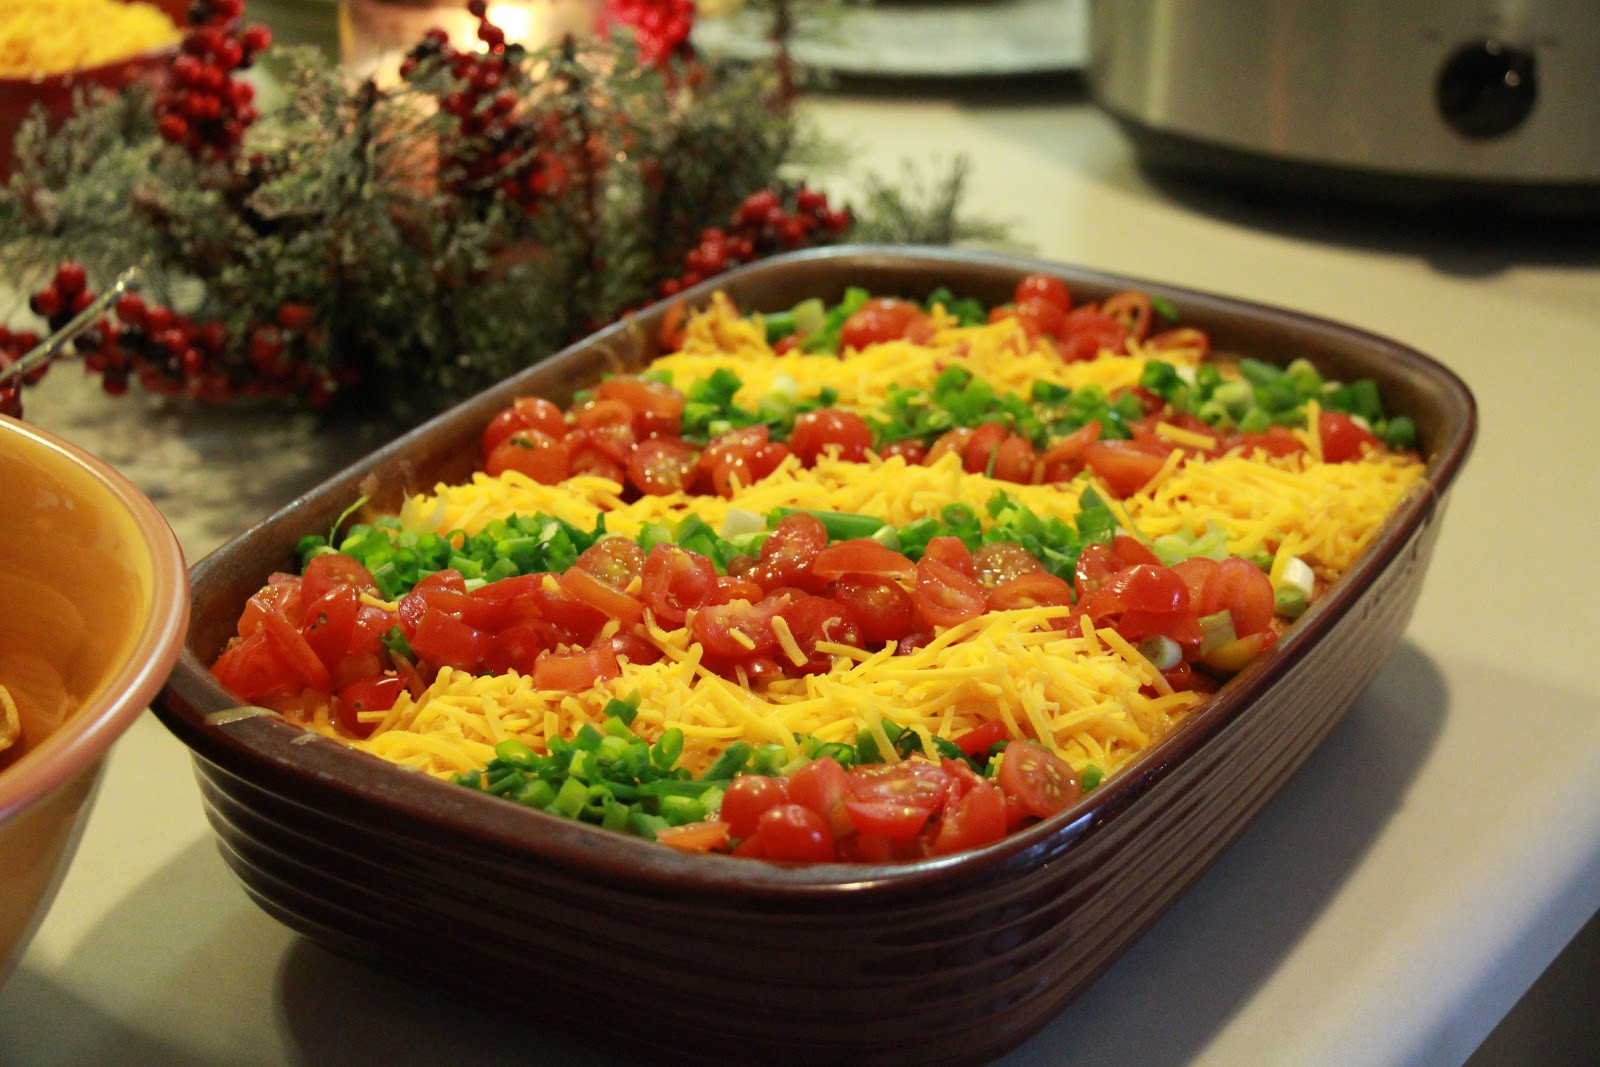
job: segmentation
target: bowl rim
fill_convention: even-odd
[[[1062,813],[980,849],[901,863],[783,865],[717,855],[689,855],[454,786],[306,731],[269,711],[201,703],[225,693],[186,644],[156,712],[196,755],[245,778],[266,768],[274,778],[349,804],[381,806],[391,826],[410,819],[471,845],[592,873],[620,882],[752,896],[823,896],[845,888],[857,893],[913,891],[933,878],[946,885],[993,876],[996,868],[1016,869],[1065,852],[1073,843],[1133,804],[1279,682],[1342,617],[1369,585],[1431,521],[1469,453],[1476,433],[1476,404],[1466,384],[1444,365],[1400,341],[1300,311],[1053,261],[993,252],[913,246],[842,245],[771,257],[713,278],[597,332],[405,433],[332,476],[308,496],[377,471],[429,431],[544,365],[617,342],[676,300],[705,302],[713,292],[757,275],[793,268],[931,264],[955,270],[985,267],[1054,273],[1076,286],[1143,290],[1192,309],[1293,328],[1308,338],[1333,338],[1379,352],[1439,388],[1456,416],[1450,434],[1434,446],[1421,490],[1401,504],[1354,566],[1264,661],[1258,661],[1236,676],[1194,715],[1147,749],[1099,788]],[[192,571],[196,589],[229,557],[282,515],[282,508],[201,560]]]
[[[190,614],[190,584],[182,550],[165,516],[124,474],[84,449],[52,433],[7,416],[0,416],[0,439],[13,435],[85,472],[111,503],[120,507],[131,516],[152,569],[148,611],[139,623],[140,631],[120,667],[103,682],[98,708],[82,707],[48,737],[0,773],[0,820],[44,797],[100,758],[146,709],[167,678],[181,652]]]

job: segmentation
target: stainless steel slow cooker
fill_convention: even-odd
[[[1149,163],[1195,172],[1244,176],[1289,187],[1405,201],[1501,200],[1522,208],[1554,211],[1600,209],[1600,4],[1592,0],[1393,0],[1091,0],[1088,81],[1095,100],[1121,122]]]

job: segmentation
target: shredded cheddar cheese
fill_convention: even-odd
[[[163,11],[149,3],[108,0],[0,0],[0,77],[17,78],[82,70],[178,43],[181,31]]]
[[[705,670],[687,631],[651,629],[651,639],[667,654],[655,664],[624,666],[621,676],[580,694],[537,690],[529,679],[513,674],[479,677],[446,668],[419,698],[403,695],[391,710],[364,715],[379,726],[370,739],[353,744],[376,755],[444,777],[480,765],[492,756],[494,743],[511,736],[540,749],[554,736],[569,736],[585,723],[600,725],[607,702],[636,692],[642,697],[634,729],[652,741],[674,726],[687,737],[682,764],[698,773],[728,742],[743,737],[795,747],[793,734],[811,734],[824,741],[852,741],[861,728],[881,734],[884,715],[926,737],[952,738],[998,718],[1011,734],[1041,740],[1079,766],[1092,762],[1112,771],[1167,731],[1203,698],[1191,692],[1144,695],[1159,674],[1132,646],[1107,629],[1090,639],[1069,635],[1054,625],[1071,617],[1071,607],[1001,611],[946,630],[923,649],[896,656],[893,648],[836,656],[831,672],[778,681],[757,692]],[[885,735],[879,751],[894,752]]]
[[[816,642],[832,669],[752,687],[741,669],[730,679],[706,667],[688,629],[663,630],[649,613],[635,631],[662,653],[652,664],[622,662],[621,675],[578,693],[542,689],[518,673],[478,676],[445,667],[423,693],[402,695],[391,709],[358,713],[373,734],[350,744],[386,759],[446,778],[484,765],[502,739],[514,738],[537,750],[588,725],[600,726],[610,700],[640,696],[634,730],[650,741],[675,728],[686,738],[681,765],[698,774],[735,739],[777,744],[798,755],[797,735],[849,743],[865,732],[888,759],[897,758],[884,722],[913,731],[931,756],[934,738],[951,739],[995,721],[1012,737],[1037,740],[1081,769],[1090,764],[1112,774],[1178,723],[1205,698],[1194,691],[1176,691],[1159,669],[1124,637],[1065,606],[991,612],[938,631],[924,647],[907,652]],[[608,532],[630,536],[693,514],[718,528],[733,507],[763,515],[783,506],[868,514],[900,527],[958,502],[987,522],[986,505],[998,491],[1041,516],[1073,520],[1085,490],[1093,486],[1125,530],[1146,541],[1180,532],[1202,537],[1215,522],[1235,555],[1270,558],[1274,581],[1298,557],[1328,580],[1350,567],[1388,515],[1421,481],[1424,466],[1416,457],[1375,450],[1356,462],[1324,464],[1316,432],[1299,430],[1308,452],[1284,457],[1238,450],[1220,457],[1174,450],[1144,489],[1120,501],[1089,475],[1061,485],[1025,485],[967,472],[955,453],[924,467],[894,456],[849,463],[824,455],[809,469],[791,455],[768,477],[728,498],[674,494],[629,499],[619,484],[583,475],[549,487],[515,471],[437,487],[404,502],[401,527],[448,537],[476,534],[490,522],[517,514],[548,514],[587,530],[603,515]],[[967,328],[936,312],[929,344],[894,340],[845,357],[772,353],[761,327],[719,295],[709,310],[688,320],[682,350],[652,364],[682,386],[729,369],[744,383],[736,401],[753,408],[785,376],[810,394],[833,388],[842,407],[875,410],[892,387],[930,387],[944,367],[959,365],[996,389],[1026,395],[1038,380],[1077,389],[1093,383],[1113,393],[1137,384],[1147,360],[1141,350],[1066,364],[1047,346],[1032,343],[1014,320]],[[781,615],[771,621],[779,658],[800,667],[810,659]],[[1164,422],[1156,433],[1171,443],[1212,451],[1218,437]],[[325,708],[309,709],[308,722],[317,731],[349,741]],[[1161,352],[1160,359],[1182,365],[1199,362],[1199,351]],[[731,639],[754,649],[752,638],[735,629]]]

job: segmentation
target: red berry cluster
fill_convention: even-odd
[[[763,189],[747,196],[733,212],[729,228],[708,228],[702,231],[699,244],[685,255],[685,271],[680,277],[663,280],[658,287],[661,296],[668,297],[735,266],[773,254],[822,244],[846,231],[854,221],[848,209],[832,209],[823,192],[802,185],[785,195],[771,189]]]
[[[567,169],[555,154],[535,150],[540,130],[519,108],[520,96],[526,77],[521,65],[525,50],[519,44],[507,44],[503,29],[488,21],[484,0],[472,0],[467,8],[478,20],[477,36],[485,51],[461,51],[451,46],[447,32],[435,27],[403,59],[399,74],[410,80],[443,64],[453,78],[453,87],[438,99],[441,111],[455,120],[455,134],[442,142],[439,168],[442,188],[456,194],[489,194],[496,190],[529,213],[537,211],[542,200],[561,195],[567,184]]]
[[[616,25],[631,28],[642,61],[650,66],[664,67],[672,56],[687,58],[694,55],[689,40],[696,10],[694,0],[607,0],[598,22],[603,35]]]
[[[101,377],[103,390],[112,395],[124,394],[133,380],[152,393],[187,396],[205,403],[225,403],[239,396],[304,394],[315,407],[327,407],[340,387],[355,383],[360,373],[351,367],[338,378],[312,365],[310,357],[315,326],[313,308],[301,302],[285,302],[278,308],[272,324],[252,329],[246,354],[232,346],[228,328],[220,321],[201,321],[129,291],[116,300],[114,318],[102,319],[74,340],[73,351],[83,359],[86,370]],[[95,300],[81,264],[68,261],[58,268],[52,280],[30,298],[30,306],[54,332]],[[0,332],[0,369],[39,343],[36,334],[5,331]],[[19,384],[34,384],[45,371],[41,366],[19,382],[0,386],[0,410],[20,414]]]
[[[252,84],[233,78],[234,72],[248,68],[271,43],[270,29],[259,24],[240,26],[244,5],[243,0],[196,0],[189,10],[191,25],[171,66],[171,78],[154,103],[160,135],[170,143],[183,146],[199,162],[227,159],[237,150],[245,131],[258,117]]]
[[[328,406],[342,385],[355,385],[360,379],[359,370],[353,366],[345,368],[338,379],[326,370],[314,368],[310,361],[312,344],[317,328],[313,307],[301,302],[288,301],[279,306],[271,324],[255,326],[250,335],[249,360],[255,376],[246,387],[247,392],[282,397],[302,391],[313,406],[320,409]]]
[[[40,338],[37,334],[25,331],[14,331],[0,324],[0,371],[7,369],[40,343]],[[37,368],[19,379],[8,379],[0,384],[0,413],[21,419],[23,412],[21,389],[24,384],[36,384],[47,369],[46,365]]]

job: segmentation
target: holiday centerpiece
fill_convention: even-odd
[[[742,262],[783,251],[847,239],[947,243],[988,229],[956,219],[963,175],[960,163],[916,196],[869,178],[865,207],[854,212],[793,177],[797,165],[826,156],[826,147],[797,121],[794,105],[801,79],[782,44],[792,17],[785,0],[773,4],[775,56],[759,65],[721,64],[696,56],[689,42],[690,0],[611,0],[595,36],[532,48],[509,42],[478,0],[465,5],[477,21],[476,41],[455,43],[433,30],[406,53],[396,84],[354,79],[313,51],[288,49],[279,58],[287,103],[261,112],[245,73],[272,44],[267,28],[246,21],[243,0],[195,0],[181,46],[158,85],[85,98],[64,124],[34,118],[17,134],[14,170],[0,192],[0,270],[27,294],[39,322],[0,329],[0,375],[45,334],[84,310],[126,267],[140,267],[141,280],[67,349],[113,394],[133,386],[214,404],[264,395],[335,409],[358,397],[361,410],[417,417],[476,391],[626,313]],[[0,377],[0,407],[17,412],[25,376]]]

